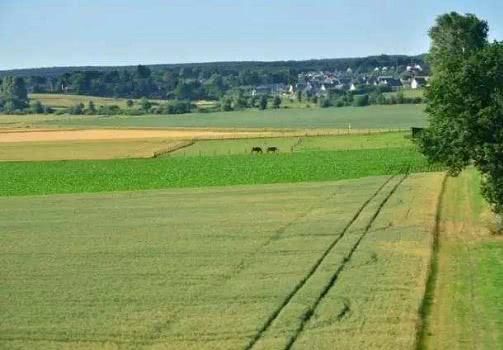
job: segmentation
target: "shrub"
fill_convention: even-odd
[[[354,96],[353,102],[353,106],[358,107],[368,106],[369,102],[369,95],[365,94],[363,95],[358,95]]]

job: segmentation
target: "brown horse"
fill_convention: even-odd
[[[274,146],[270,147],[267,148],[267,153],[275,153],[279,152],[279,148]]]
[[[253,153],[258,154],[262,154],[263,152],[262,148],[260,147],[253,147],[251,151],[252,155]]]

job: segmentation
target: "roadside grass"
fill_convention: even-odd
[[[391,148],[387,149],[336,151],[298,152],[283,154],[182,157],[169,157],[161,159],[135,159],[79,161],[29,162],[0,162],[0,196],[64,193],[120,191],[182,187],[190,187],[299,182],[310,181],[327,181],[408,172],[434,171],[440,168],[430,163],[413,148]]]
[[[431,197],[440,179],[438,174],[414,174],[401,183],[401,178],[377,177],[335,182],[165,190],[135,192],[0,198],[0,277],[0,347],[22,349],[99,348],[244,349],[256,338],[254,349],[269,344],[282,344],[289,335],[298,333],[294,349],[333,349],[334,343],[366,348],[378,345],[384,348],[407,348],[414,334],[418,300],[425,275],[431,236],[426,234],[432,223],[434,207]],[[304,311],[312,308],[315,315],[300,333],[297,325],[305,320]],[[323,299],[319,295],[331,281],[331,273],[342,271]],[[280,306],[282,310],[264,333],[258,332]]]
[[[391,132],[389,133],[378,133],[374,134],[323,136],[307,136],[272,138],[249,138],[226,140],[205,140],[197,141],[191,146],[172,153],[165,156],[176,156],[215,155],[238,154],[249,154],[253,147],[261,147],[265,153],[268,147],[277,147],[280,153],[284,153],[304,151],[350,150],[388,148],[409,147],[413,146],[412,140],[408,137],[410,133],[402,132]]]
[[[448,348],[463,349],[498,349],[503,347],[503,264],[503,239],[491,234],[489,229],[491,217],[489,210],[480,193],[480,175],[473,169],[469,169],[456,178],[448,178],[442,207],[440,213],[440,225],[435,282],[429,293],[432,301],[426,316],[424,334],[420,342],[420,349],[444,349]]]
[[[178,115],[112,116],[63,116],[54,120],[41,121],[37,126],[94,127],[200,127],[217,128],[339,128],[346,129],[350,126],[354,129],[380,128],[385,129],[402,129],[414,126],[422,127],[427,124],[426,116],[424,112],[424,105],[393,105],[391,106],[382,106],[331,108],[270,109],[265,111],[253,110],[247,110],[231,112],[197,113]]]

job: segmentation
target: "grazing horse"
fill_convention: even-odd
[[[267,153],[275,153],[279,152],[279,148],[274,146],[272,147],[268,147],[267,149]]]
[[[254,153],[258,154],[262,154],[263,152],[262,148],[260,147],[253,147],[251,151],[252,155]]]

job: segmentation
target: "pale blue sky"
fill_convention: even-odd
[[[350,57],[380,54],[419,54],[427,51],[429,44],[427,33],[436,16],[448,11],[471,12],[488,21],[491,28],[491,38],[503,40],[503,0],[280,0],[30,0],[0,0],[0,69],[32,67],[87,65],[118,65],[243,60],[269,60]]]

